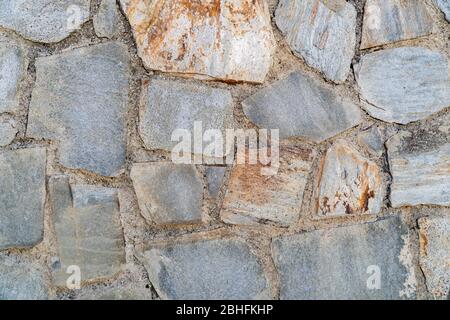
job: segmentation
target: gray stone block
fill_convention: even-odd
[[[25,56],[23,50],[17,46],[6,42],[0,41],[0,114],[4,112],[14,112],[17,107],[18,101],[18,91],[20,83],[24,76],[26,68]]]
[[[94,16],[93,21],[94,26],[97,36],[111,39],[113,37],[117,34],[119,21],[119,14],[118,10],[116,6],[116,0],[102,0],[102,1],[98,10],[98,13]]]

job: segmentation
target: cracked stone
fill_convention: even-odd
[[[353,5],[344,0],[281,0],[275,14],[275,20],[278,27],[285,36],[288,43],[294,54],[304,59],[308,65],[317,69],[323,73],[327,79],[337,83],[344,82],[349,74],[352,59],[355,53],[356,39],[356,10]]]
[[[109,278],[121,271],[121,265],[125,263],[124,239],[121,227],[117,189],[77,184],[70,184],[68,176],[52,176],[49,182],[49,189],[53,223],[57,241],[58,264],[52,269],[54,283],[58,286],[65,286],[69,276],[66,272],[68,267],[74,265],[80,268],[82,282]]]
[[[361,59],[360,63],[355,66],[355,75],[364,104],[364,108],[374,117],[383,121],[404,124],[423,119],[445,108],[450,106],[450,84],[448,72],[448,58],[441,53],[418,47],[403,47],[379,51],[365,55]]]
[[[285,300],[296,299],[335,299],[339,300],[366,299],[389,299],[414,298],[415,293],[414,276],[412,267],[409,263],[410,254],[408,250],[408,228],[401,223],[400,218],[390,218],[378,222],[309,232],[276,238],[273,242],[273,252],[276,266],[280,275],[281,287],[280,298]],[[379,278],[379,290],[377,284]]]
[[[74,169],[82,169],[106,176],[113,176],[118,174],[123,168],[125,162],[126,144],[125,116],[127,109],[129,86],[129,59],[127,48],[123,45],[115,43],[107,43],[73,50],[48,57],[38,58],[36,64],[37,78],[30,105],[29,120],[27,131],[27,135],[37,138],[55,140],[59,142],[59,160],[62,165]]]
[[[300,72],[294,72],[287,77],[261,90],[254,95],[242,102],[244,112],[251,121],[262,128],[279,129],[280,138],[297,137],[295,136],[305,137],[317,142],[321,142],[357,125],[362,121],[361,110],[349,98],[339,96],[326,86]]]
[[[364,129],[359,133],[357,137],[358,143],[365,147],[370,152],[375,155],[380,156],[384,153],[385,149],[385,142],[390,138],[398,132],[394,127],[390,127],[379,125],[374,124],[374,125]]]
[[[139,55],[147,68],[166,72],[179,73],[204,79],[218,79],[228,81],[236,81],[263,82],[272,64],[272,53],[274,49],[274,39],[268,6],[264,0],[210,0],[200,1],[158,0],[149,2],[145,0],[119,0],[131,26],[135,37]]]
[[[3,147],[9,145],[15,138],[18,131],[14,120],[10,119],[11,120],[0,120],[0,147]]]
[[[227,168],[225,167],[208,166],[206,169],[206,175],[208,191],[210,195],[214,198],[217,198],[218,195],[222,186]]]
[[[42,240],[44,227],[45,178],[46,166],[46,149],[41,147],[0,152],[0,249],[19,248],[31,247],[37,244]]]
[[[117,9],[115,0],[102,0],[97,14],[93,17],[94,28],[96,33],[98,37],[102,37],[111,39],[116,35],[118,31],[119,15],[118,9]]]
[[[150,224],[154,223],[158,225],[173,224],[181,224],[185,223],[194,224],[202,222],[203,191],[204,187],[202,177],[193,165],[185,165],[168,162],[166,163],[142,163],[134,164],[131,170],[131,176],[141,212],[144,217]]]
[[[431,34],[433,30],[433,21],[427,10],[425,3],[420,0],[411,0],[407,1],[397,0],[368,0],[365,5],[361,49],[365,49],[395,42],[423,37]]]
[[[446,20],[449,22],[450,22],[450,2],[447,0],[435,0],[437,5],[440,9],[445,15]]]
[[[233,300],[270,299],[270,294],[267,281],[262,268],[257,258],[242,240],[222,239],[220,240],[207,240],[190,243],[182,243],[151,248],[143,253],[142,261],[148,272],[150,280],[161,298],[174,300],[178,299],[197,300]]]
[[[71,33],[80,28],[83,24],[89,20],[90,14],[90,0],[2,0],[0,3],[0,26],[4,28],[13,30],[28,40],[45,43],[53,43],[58,42],[68,37]]]

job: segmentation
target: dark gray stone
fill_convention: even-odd
[[[26,69],[26,65],[24,53],[22,49],[14,45],[8,43],[6,42],[0,41],[0,113],[7,112],[12,112],[17,108],[18,98],[18,91],[20,83],[24,75]]]
[[[227,168],[225,167],[208,166],[206,169],[206,174],[208,190],[210,195],[215,199],[218,195],[224,180],[224,178]]]

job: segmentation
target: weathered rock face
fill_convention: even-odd
[[[224,80],[237,81],[263,82],[272,64],[272,54],[274,43],[269,12],[266,2],[261,0],[209,0],[203,1],[171,0],[167,1],[125,0],[120,0],[123,9],[130,22],[136,41],[139,55],[147,68],[176,73],[181,73],[201,78],[212,78]]]
[[[277,174],[270,176],[264,175],[261,170],[264,166],[260,164],[250,164],[247,160],[245,164],[236,164],[233,168],[228,182],[228,186],[221,212],[221,217],[225,222],[233,224],[254,224],[260,222],[269,221],[284,226],[288,226],[298,221],[304,192],[311,166],[314,153],[310,150],[294,145],[281,146],[280,153],[280,162]]]
[[[352,214],[375,214],[380,213],[385,193],[385,185],[381,170],[377,164],[367,159],[345,141],[339,139],[327,152],[326,156],[322,161],[320,171],[321,177],[319,178],[317,187],[315,192],[316,196],[316,213],[320,216],[336,216]]]
[[[0,249],[19,247],[30,247],[35,245],[41,241],[43,236],[44,220],[45,182],[46,160],[46,148],[32,148],[12,151],[0,152]]]
[[[273,247],[275,262],[281,276],[281,299],[390,299],[413,298],[415,289],[414,284],[414,275],[410,273],[410,266],[406,264],[408,253],[405,242],[407,238],[407,228],[401,224],[398,218],[391,218],[379,222],[310,232],[291,236],[280,237],[274,240]],[[377,284],[379,278],[379,290]]]
[[[361,48],[364,49],[399,41],[417,38],[431,34],[433,30],[433,21],[427,10],[425,3],[420,0],[411,0],[407,1],[399,0],[368,0],[365,6]]]
[[[60,164],[70,168],[88,170],[101,175],[110,176],[116,175],[124,164],[126,147],[125,120],[128,98],[129,57],[125,46],[114,43],[108,43],[74,50],[60,54],[42,58],[38,58],[36,63],[37,75],[36,83],[31,99],[27,134],[33,137],[57,140],[60,144]]]
[[[24,75],[26,68],[26,64],[23,50],[17,46],[0,41],[0,113],[7,112],[12,112],[16,109],[18,101],[18,90],[20,82]]]
[[[94,16],[93,21],[94,26],[97,36],[111,39],[115,36],[118,30],[119,17],[119,13],[117,9],[115,0],[102,0],[102,1],[98,10],[98,13]]]
[[[187,165],[168,163],[142,163],[140,164],[134,164],[131,170],[131,176],[138,200],[139,206],[144,217],[149,223],[164,224],[202,223],[203,182],[199,173],[193,165]]]
[[[361,96],[365,101],[365,109],[374,117],[384,121],[404,124],[423,119],[436,112],[450,106],[450,85],[448,73],[448,60],[445,55],[418,47],[404,47],[379,51],[363,56],[359,64],[355,66],[355,73]]]
[[[121,270],[121,264],[125,262],[124,242],[122,230],[120,224],[119,207],[116,189],[84,185],[70,185],[68,176],[52,176],[49,182],[49,188],[54,229],[56,234],[57,242],[58,263],[54,265],[53,280],[57,286],[65,286],[69,276],[66,272],[69,266],[77,266],[81,269],[81,282],[99,279],[112,276]]]
[[[420,239],[420,265],[425,275],[428,290],[433,294],[434,298],[439,299],[443,299],[448,298],[450,291],[450,267],[449,263],[450,255],[450,217],[434,217],[432,218],[420,218],[419,223],[420,229],[419,233]]]
[[[281,0],[276,11],[275,19],[277,25],[286,37],[288,43],[295,54],[305,59],[307,64],[319,70],[324,74],[326,78],[337,83],[344,82],[349,74],[351,62],[355,52],[356,40],[356,11],[353,5],[344,0]]]
[[[15,126],[15,121],[10,119],[11,120],[0,120],[0,147],[3,147],[9,145],[14,139],[15,138],[18,131]]]
[[[373,124],[369,127],[364,129],[358,134],[357,139],[358,143],[363,146],[371,153],[375,155],[380,156],[384,153],[385,149],[385,142],[395,134],[398,132],[393,126],[389,126]]]
[[[227,169],[226,167],[210,166],[209,165],[206,169],[206,175],[208,192],[211,197],[216,198],[218,195],[221,187],[223,183],[225,174]]]
[[[446,20],[450,22],[450,2],[447,1],[449,0],[435,0],[435,1],[437,5],[442,11],[445,14]]]
[[[361,122],[361,110],[348,99],[341,97],[317,81],[300,72],[294,72],[287,77],[268,87],[263,89],[242,102],[244,112],[250,120],[260,127],[270,129],[280,129],[280,138],[300,136],[319,142],[329,138],[356,125]]]
[[[59,42],[67,37],[74,31],[78,29],[89,19],[90,13],[90,0],[2,0],[0,3],[0,26],[9,29],[13,30],[25,38],[32,41],[47,43]]]
[[[145,252],[142,259],[147,270],[151,281],[160,297],[164,299],[216,300],[268,299],[270,294],[266,278],[261,266],[246,244],[239,240],[221,239],[182,244],[170,245],[151,249]]]

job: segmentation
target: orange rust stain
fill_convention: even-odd
[[[312,25],[314,22],[316,18],[320,4],[319,1],[316,1],[313,6],[310,18],[310,24]]]

